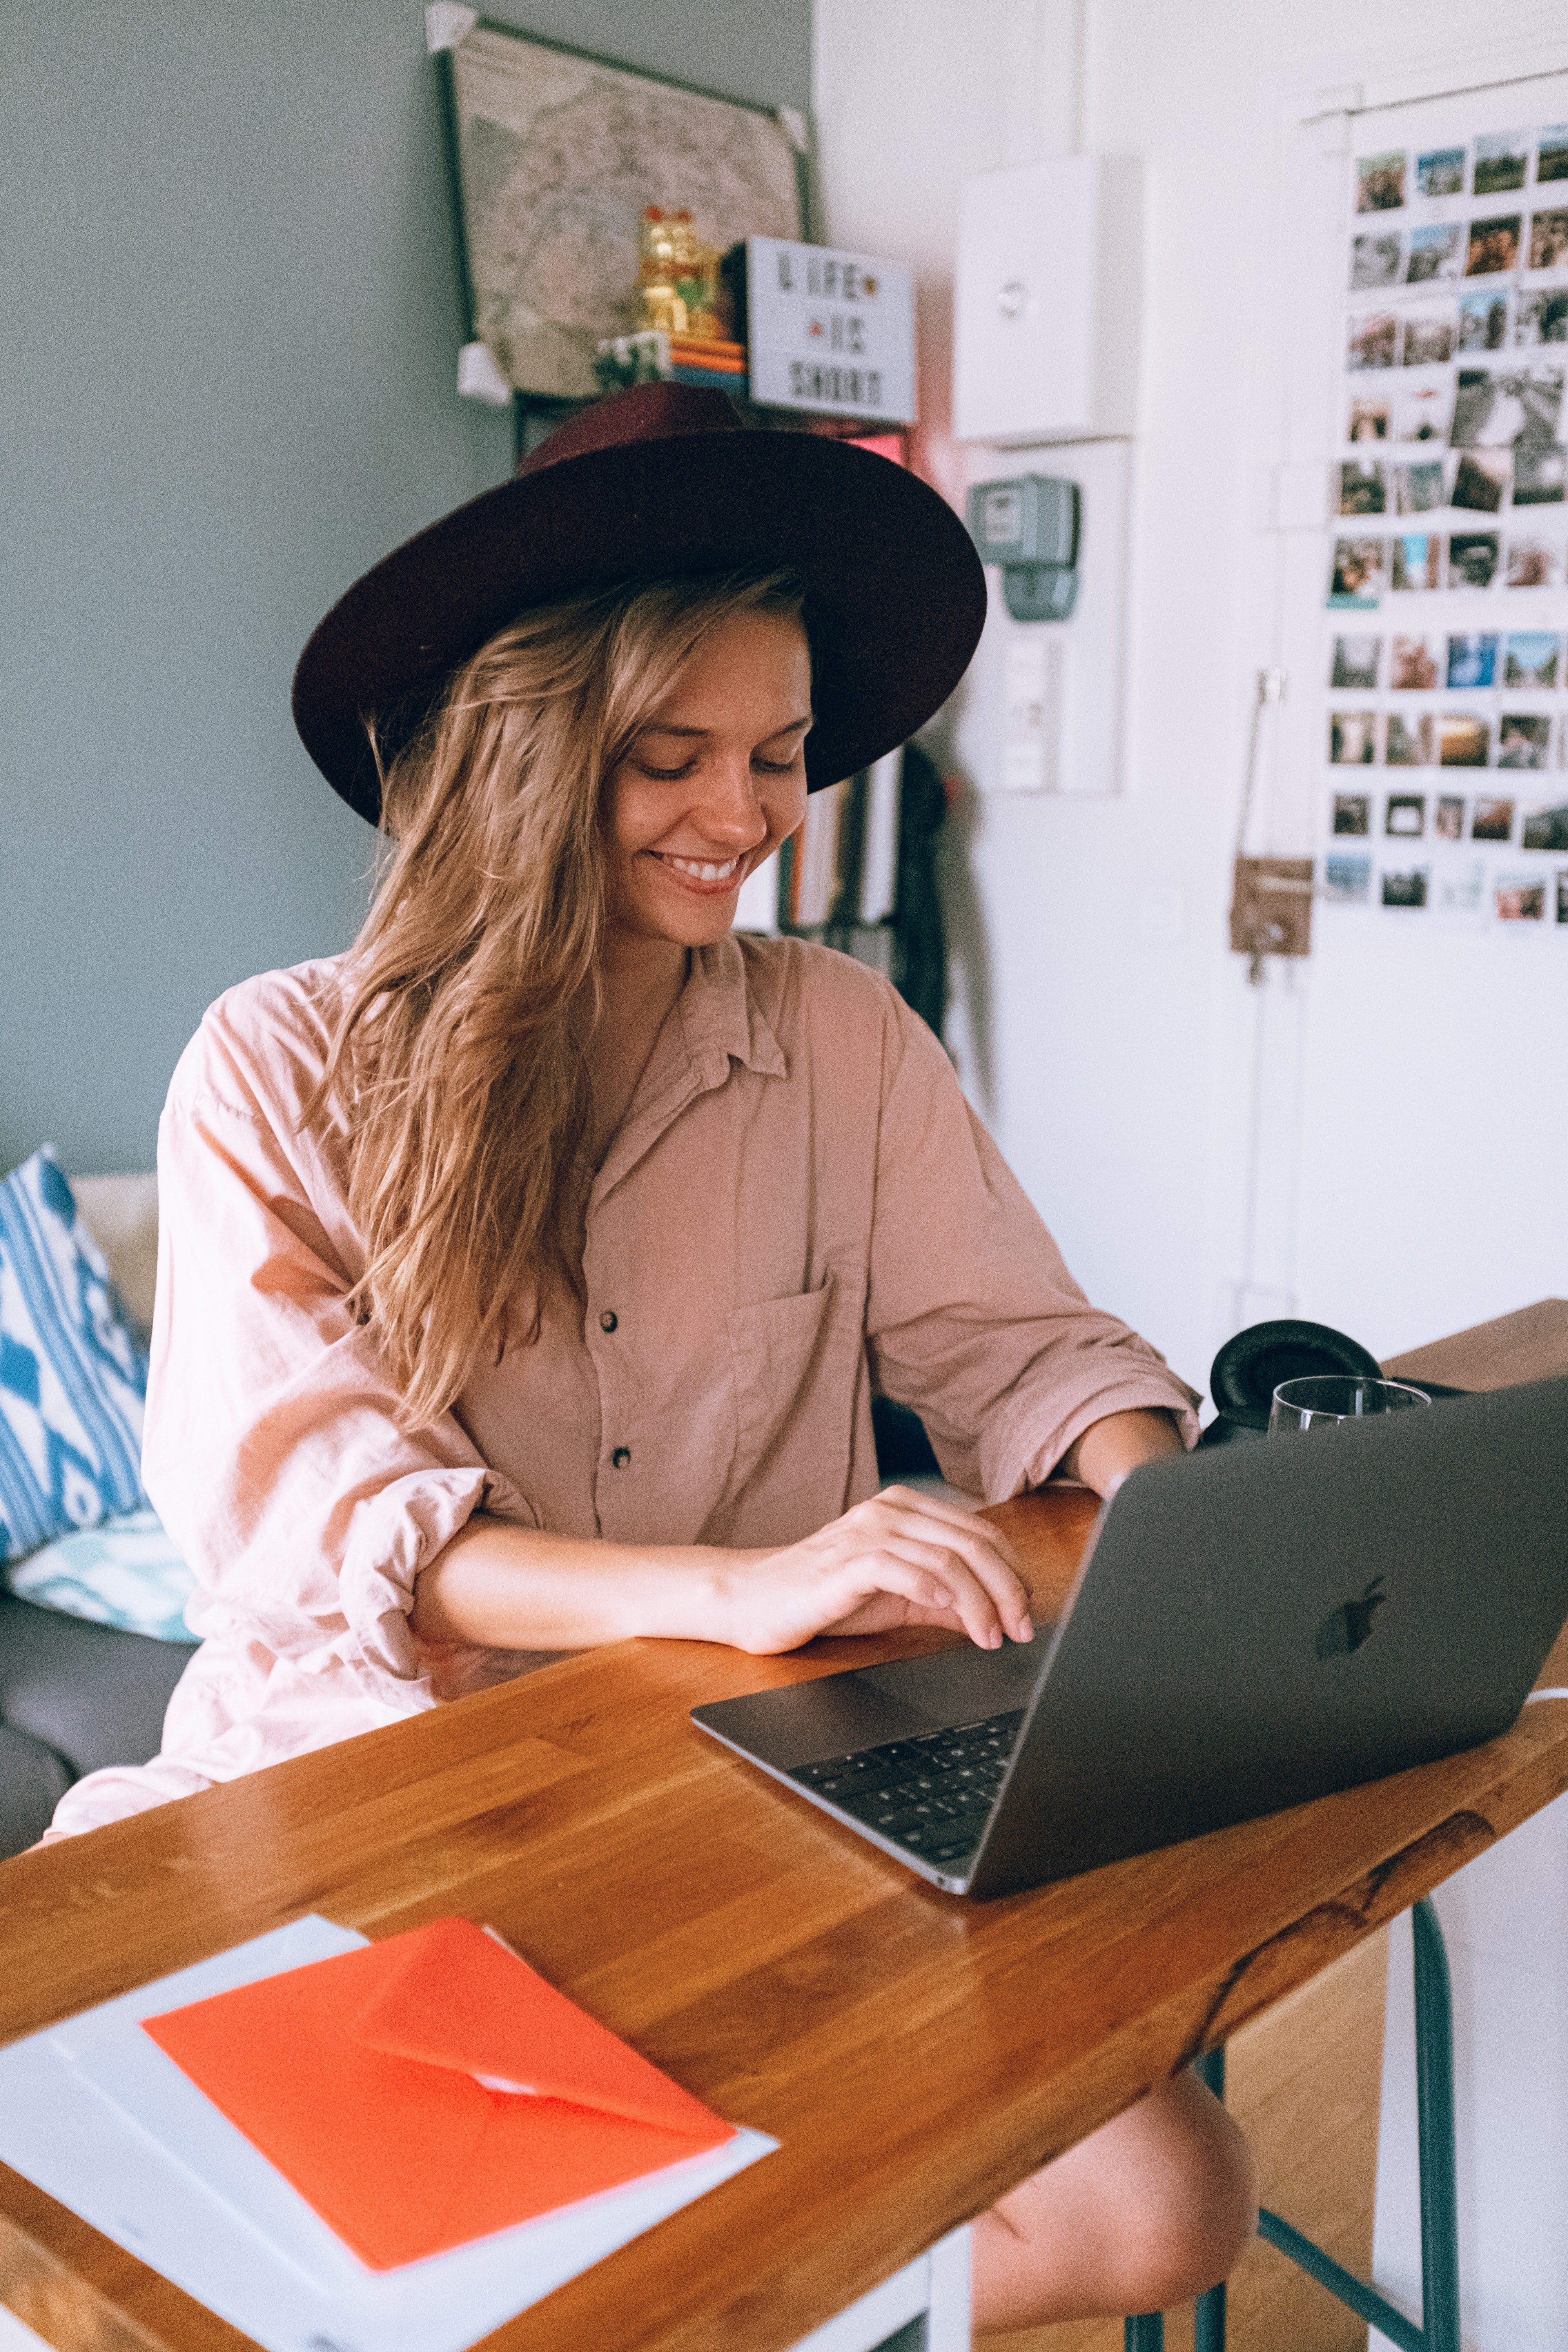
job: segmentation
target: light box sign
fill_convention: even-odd
[[[913,275],[907,265],[769,236],[747,238],[747,340],[751,398],[760,404],[900,423],[916,421]]]

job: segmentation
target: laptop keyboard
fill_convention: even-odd
[[[1020,1709],[911,1739],[899,1740],[797,1768],[787,1776],[882,1835],[919,1854],[924,1860],[947,1865],[962,1862],[977,1847],[1026,1713]]]

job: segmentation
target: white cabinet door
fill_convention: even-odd
[[[877,2352],[897,2338],[897,2352],[970,2352],[970,2231],[967,2226],[952,2232],[921,2256],[798,2342],[793,2352]],[[923,2336],[917,2323],[924,2319]]]

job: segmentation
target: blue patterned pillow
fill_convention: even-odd
[[[94,1528],[68,1535],[1,1572],[16,1595],[37,1606],[166,1642],[194,1643],[197,1638],[185,1625],[184,1603],[195,1590],[195,1580],[151,1508],[104,1519]]]
[[[0,1561],[16,1559],[72,1528],[93,1526],[109,1513],[146,1507],[139,1469],[147,1360],[124,1318],[104,1258],[78,1216],[75,1200],[51,1148],[46,1145],[0,1183]]]

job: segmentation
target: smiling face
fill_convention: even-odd
[[[714,943],[731,928],[740,885],[802,822],[805,804],[805,742],[811,722],[810,663],[805,630],[797,618],[767,610],[742,610],[716,625],[697,647],[608,781],[606,825],[612,940],[623,945],[664,941],[684,949]]]

